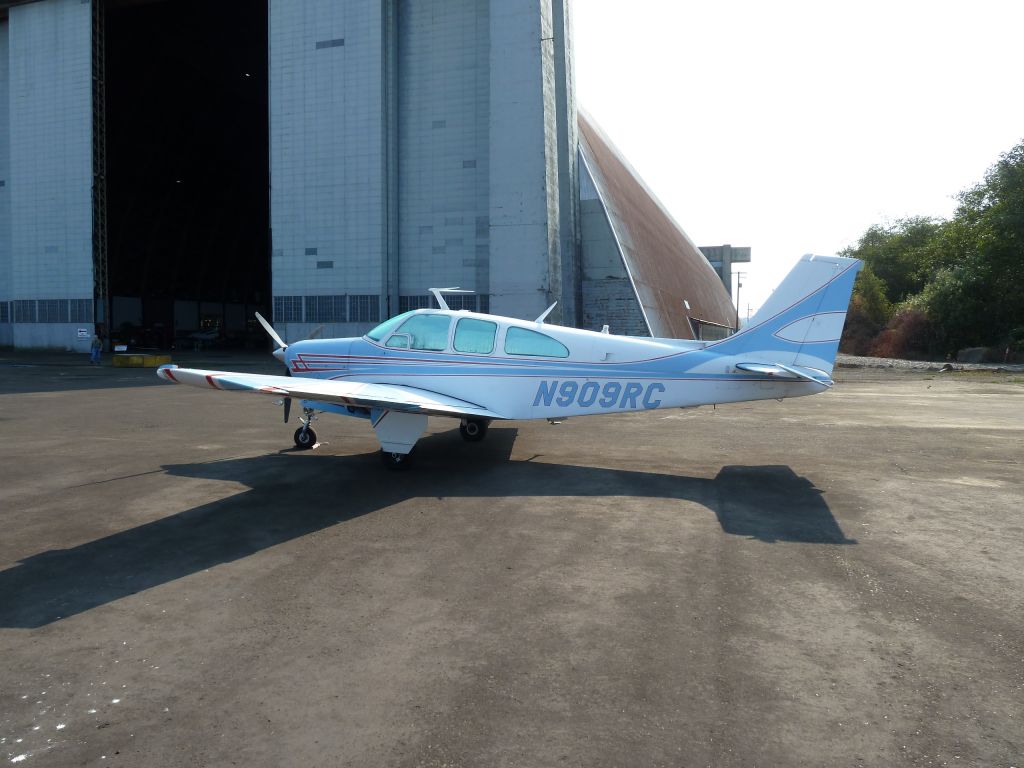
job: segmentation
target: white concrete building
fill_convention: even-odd
[[[452,303],[501,314],[534,317],[557,300],[549,321],[635,333],[691,335],[682,294],[697,314],[719,324],[732,315],[727,296],[701,255],[595,126],[582,143],[574,94],[569,0],[271,0],[204,4],[196,0],[39,0],[0,4],[0,345],[87,348],[94,321],[113,327],[113,333],[163,344],[202,327],[243,335],[253,308],[271,312],[287,337],[298,338],[323,324],[327,335],[352,335],[399,311],[429,305],[428,287],[457,286],[473,291]],[[205,140],[231,117],[231,100],[255,82],[264,101],[254,119],[230,129],[251,154],[230,160],[231,137],[212,148]],[[234,210],[231,201],[245,195],[232,168],[257,166],[267,205]],[[247,48],[266,56],[257,64],[229,50],[243,35],[264,35]],[[224,235],[234,227],[262,233],[261,245]],[[131,47],[134,30],[145,28],[153,45]],[[192,79],[177,92],[175,66]],[[675,271],[683,274],[680,285],[662,277]],[[250,135],[266,128],[264,146]]]
[[[92,235],[92,139],[90,6],[75,0],[53,0],[10,8],[8,19],[0,20],[0,344],[88,348],[92,330],[93,290]],[[77,328],[87,328],[88,335],[79,340]]]
[[[278,321],[305,324],[288,331],[299,335],[326,321],[337,334],[360,332],[367,324],[406,309],[429,305],[428,287],[460,286],[477,294],[461,298],[469,307],[515,315],[538,314],[557,299],[569,319],[575,311],[571,254],[575,247],[575,152],[575,114],[566,83],[556,87],[556,71],[571,67],[562,0],[461,0],[367,3],[363,0],[272,0],[270,7],[270,113],[274,315]]]

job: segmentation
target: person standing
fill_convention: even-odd
[[[102,342],[98,336],[95,333],[92,338],[90,350],[90,365],[100,365],[100,356],[102,349]]]

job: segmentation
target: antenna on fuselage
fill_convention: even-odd
[[[543,323],[544,319],[551,313],[556,306],[558,302],[556,301],[550,306],[537,318],[536,318],[535,322],[539,324]]]
[[[447,288],[428,288],[429,292],[434,296],[437,301],[440,308],[444,310],[449,310],[450,308],[442,296],[443,293],[452,293],[471,294],[475,292],[472,290],[464,290],[457,287],[449,287]]]

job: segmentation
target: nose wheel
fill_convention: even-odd
[[[294,442],[297,449],[304,450],[310,449],[317,443],[317,437],[313,429],[308,427],[299,427],[294,434]]]
[[[313,448],[317,442],[317,437],[315,432],[310,426],[313,419],[313,410],[308,408],[304,408],[303,415],[301,419],[302,425],[295,432],[293,437],[296,448],[300,450],[307,450]]]

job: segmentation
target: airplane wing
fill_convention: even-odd
[[[439,416],[502,419],[506,417],[475,404],[448,396],[408,386],[258,374],[253,374],[180,368],[173,365],[164,365],[157,370],[157,375],[167,381],[199,387],[230,391],[243,391],[337,404]]]

